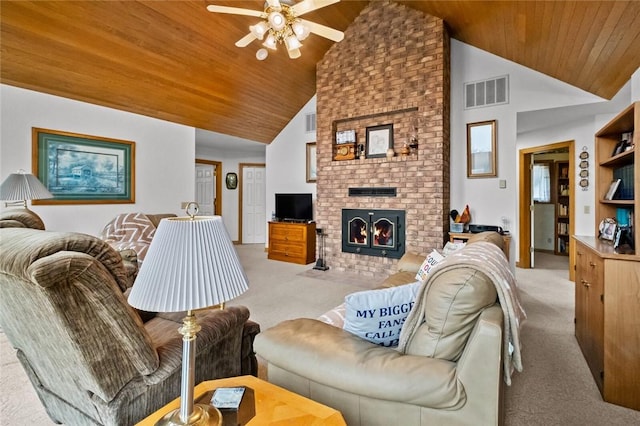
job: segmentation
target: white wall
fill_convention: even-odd
[[[180,214],[180,201],[194,199],[194,180],[195,132],[193,128],[121,111],[5,85],[0,85],[1,114],[0,149],[0,177],[2,181],[11,173],[21,168],[31,173],[32,168],[31,157],[32,127],[36,127],[131,141],[135,141],[135,204],[36,205],[31,208],[43,219],[48,230],[83,232],[97,236],[105,224],[121,212],[172,213]]]
[[[459,210],[469,204],[473,223],[501,225],[503,215],[509,221],[513,239],[511,250],[513,262],[517,260],[518,230],[518,153],[520,149],[568,140],[576,140],[576,156],[585,145],[592,154],[594,133],[607,120],[602,117],[592,117],[556,126],[541,124],[542,130],[524,133],[518,131],[518,113],[604,102],[603,99],[547,76],[452,39],[451,48],[451,207]],[[466,124],[473,122],[497,119],[497,164],[498,177],[486,179],[467,179],[466,174]],[[463,102],[463,83],[509,74],[510,104],[465,110]],[[592,213],[584,217],[578,216],[576,223],[576,233],[590,235],[594,232]],[[576,191],[576,206],[579,212],[584,211],[584,206],[590,205],[593,213],[593,193]],[[499,189],[499,180],[506,180],[506,189]]]
[[[631,99],[635,101],[640,101],[640,69],[639,67],[633,75],[632,74],[631,83]]]
[[[533,132],[518,135],[518,149],[522,149],[570,140],[574,140],[576,158],[574,160],[576,167],[574,180],[576,184],[581,180],[577,175],[580,170],[578,166],[580,161],[578,156],[584,147],[590,156],[589,167],[589,176],[590,186],[585,189],[575,186],[575,207],[576,211],[574,228],[577,235],[594,235],[594,211],[595,207],[594,188],[595,184],[594,177],[595,170],[594,163],[595,158],[594,147],[594,136],[596,127],[592,116],[560,126],[552,127]]]
[[[286,126],[266,149],[266,161],[267,165],[266,176],[266,216],[269,221],[275,209],[275,193],[312,193],[314,208],[314,219],[315,217],[316,191],[316,183],[306,183],[306,143],[316,141],[316,132],[306,132],[305,114],[316,112],[316,95],[310,100]]]
[[[222,217],[230,236],[233,241],[239,241],[239,196],[240,184],[236,190],[227,190],[224,180],[227,173],[234,172],[240,177],[239,163],[265,164],[265,155],[260,153],[250,152],[234,151],[227,148],[221,149],[197,146],[196,149],[196,158],[201,159],[222,162]]]

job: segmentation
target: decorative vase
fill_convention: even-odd
[[[388,159],[390,159],[394,157],[395,155],[395,150],[394,152],[393,148],[389,148],[386,153],[387,160]]]

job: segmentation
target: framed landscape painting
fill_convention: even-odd
[[[111,204],[135,202],[135,142],[38,128],[33,128],[32,137],[33,173],[55,197],[53,199],[33,200],[32,204]]]

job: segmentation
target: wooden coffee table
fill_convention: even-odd
[[[203,382],[195,387],[194,396],[196,400],[202,395],[219,387],[227,387],[246,386],[254,389],[255,407],[255,416],[245,425],[250,426],[277,425],[308,425],[347,426],[340,412],[260,379],[249,375],[236,377]],[[180,407],[180,400],[177,398],[137,424],[137,426],[152,426],[168,412]]]

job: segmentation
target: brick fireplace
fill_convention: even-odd
[[[316,221],[325,234],[325,261],[332,269],[355,272],[369,276],[387,275],[395,266],[397,258],[366,256],[342,251],[342,209],[374,209],[401,210],[405,212],[405,251],[427,254],[431,249],[443,247],[449,222],[449,38],[443,21],[395,2],[371,2],[345,32],[345,39],[331,48],[317,67],[317,158],[318,164]],[[391,157],[339,160],[334,159],[335,131],[355,130],[358,144],[365,144],[367,127],[393,124],[393,147],[397,156]],[[350,191],[357,187],[372,188],[396,187],[395,196],[380,195],[375,192],[362,196],[350,196]],[[417,135],[418,147],[406,156],[400,154],[412,133]]]

